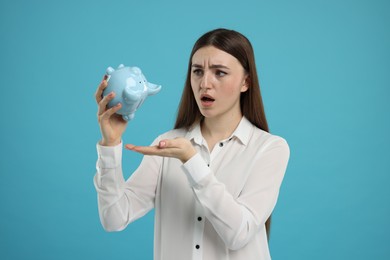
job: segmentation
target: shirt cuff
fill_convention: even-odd
[[[115,168],[121,165],[122,157],[122,141],[121,143],[115,146],[103,146],[98,143],[97,145],[98,161],[98,166],[101,168],[106,169]]]
[[[200,181],[211,173],[210,169],[206,164],[199,153],[195,155],[182,165],[182,168],[187,176],[188,179],[192,187],[193,186],[194,186],[200,182]]]

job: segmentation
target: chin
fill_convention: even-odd
[[[216,114],[211,112],[211,111],[204,110],[200,110],[201,113],[203,117],[208,118],[212,118],[216,116]]]

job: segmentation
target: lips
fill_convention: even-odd
[[[201,102],[201,103],[204,107],[208,107],[212,105],[215,100],[211,95],[206,94],[202,94],[200,98]]]
[[[211,96],[207,94],[202,94],[201,97],[202,102],[203,101],[207,101],[212,102],[216,100]]]

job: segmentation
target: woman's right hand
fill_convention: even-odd
[[[115,113],[123,106],[120,103],[112,108],[107,108],[107,103],[115,97],[115,93],[113,92],[109,93],[107,96],[103,97],[103,92],[107,85],[107,76],[104,77],[97,90],[95,94],[96,99],[98,106],[98,122],[100,126],[102,137],[100,144],[104,146],[113,146],[118,145],[121,141],[123,132],[126,130],[127,122],[121,116]]]

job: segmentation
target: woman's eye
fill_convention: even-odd
[[[218,70],[217,72],[216,70],[216,75],[220,77],[225,76],[227,73],[223,71]]]
[[[193,71],[193,75],[194,74],[198,76],[201,76],[203,73],[204,72],[200,69],[194,69]]]

